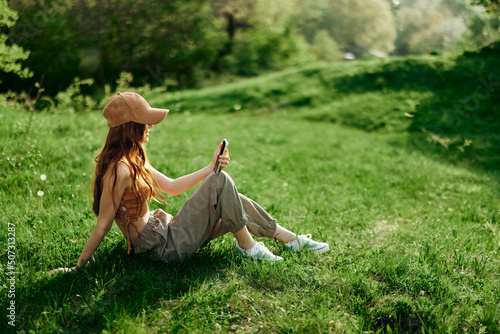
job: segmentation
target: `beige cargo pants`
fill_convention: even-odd
[[[260,206],[255,202],[247,197],[238,193],[236,186],[231,178],[225,171],[218,174],[213,172],[206,177],[195,192],[174,217],[170,216],[160,209],[150,213],[150,219],[138,238],[132,241],[135,253],[140,253],[152,250],[157,258],[166,261],[183,259],[193,254],[210,241],[229,232],[237,232],[246,225],[251,234],[260,237],[272,238],[276,230],[276,221]]]

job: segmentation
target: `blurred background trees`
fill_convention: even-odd
[[[496,13],[500,13],[500,1],[498,0],[473,0],[473,2],[474,4],[484,6],[489,12]]]
[[[94,89],[109,84],[114,85],[122,72],[131,73],[133,85],[165,86],[171,89],[200,86],[204,79],[226,74],[246,76],[316,61],[336,61],[346,58],[431,53],[477,48],[500,39],[499,0],[240,0],[11,0],[7,3],[3,0],[0,9],[2,13],[2,52],[0,68],[0,90],[20,91],[40,81],[51,96],[73,84],[76,78],[91,78],[95,81]],[[29,79],[28,68],[34,74]],[[14,59],[10,64],[5,58]]]
[[[5,73],[9,73],[14,76],[17,76],[21,78],[29,78],[32,74],[27,67],[23,67],[22,61],[25,61],[29,56],[29,52],[23,50],[22,48],[15,44],[9,43],[9,45],[6,44],[8,37],[5,33],[9,31],[15,24],[18,18],[17,12],[9,8],[6,0],[0,0],[0,55],[0,72]]]
[[[343,51],[352,53],[358,57],[371,52],[379,54],[388,54],[394,50],[394,43],[396,36],[395,18],[389,3],[384,0],[346,0],[321,0],[314,2],[303,2],[304,9],[296,13],[295,21],[300,28],[300,32],[304,35],[309,42],[314,41],[315,35],[322,31],[326,31],[335,42],[339,44]]]

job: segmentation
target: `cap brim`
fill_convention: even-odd
[[[161,122],[165,118],[169,111],[168,109],[162,109],[153,108],[149,109],[147,113],[146,113],[140,117],[134,120],[134,122],[142,124],[157,124]]]

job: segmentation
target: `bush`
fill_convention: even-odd
[[[338,45],[335,41],[326,30],[318,30],[315,35],[313,42],[312,49],[318,59],[324,61],[329,62],[339,60],[341,57],[341,52]]]
[[[0,33],[0,71],[7,73],[11,73],[22,78],[29,78],[32,74],[27,67],[24,68],[20,62],[24,61],[28,58],[30,53],[26,51],[22,48],[15,44],[7,45],[8,36]],[[8,4],[6,0],[0,0],[0,27],[12,28],[15,24],[18,18],[17,12],[9,8]]]

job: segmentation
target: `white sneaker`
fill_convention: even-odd
[[[277,256],[270,252],[262,242],[256,242],[256,243],[251,249],[247,250],[245,250],[237,246],[237,253],[244,257],[248,257],[254,259],[270,261],[283,261],[283,257]]]
[[[311,239],[311,234],[304,235],[299,235],[296,240],[284,245],[289,251],[300,252],[304,250],[315,252],[318,253],[323,253],[329,251],[329,245],[326,243],[317,242]]]

